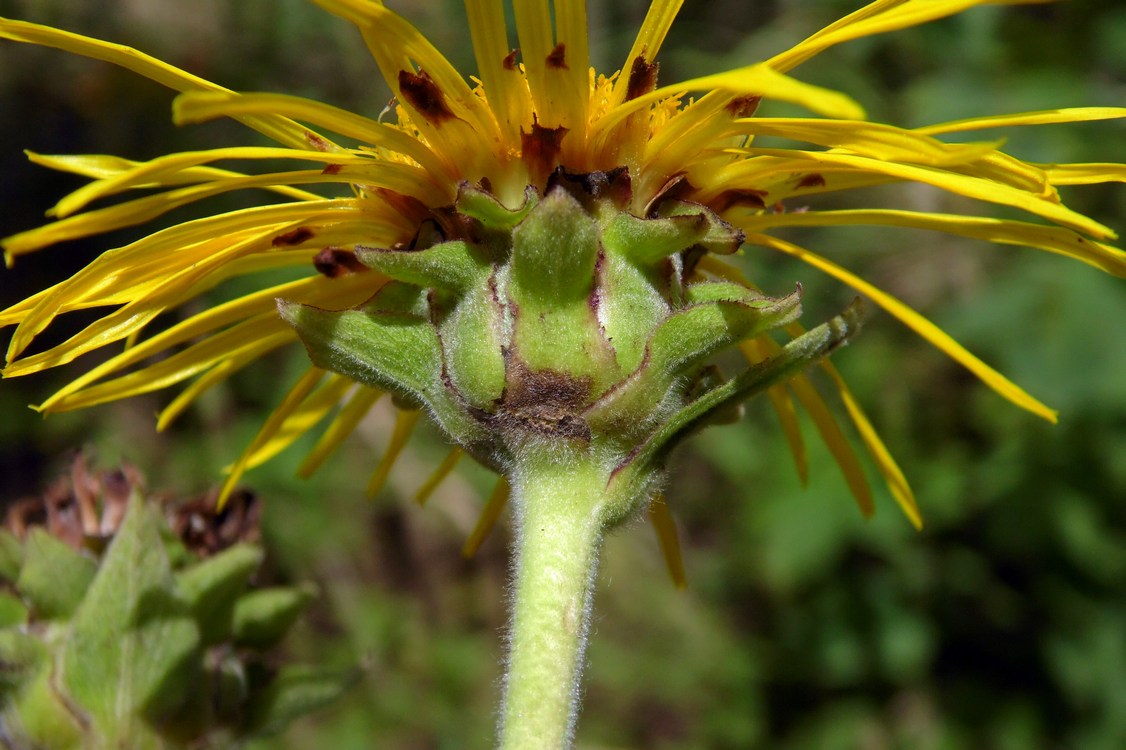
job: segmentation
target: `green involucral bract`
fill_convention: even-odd
[[[629,213],[629,174],[622,171],[584,175],[556,172],[543,195],[529,187],[522,206],[506,208],[488,191],[463,184],[454,205],[433,211],[412,242],[387,248],[355,247],[358,260],[388,278],[378,293],[358,309],[336,312],[280,301],[281,314],[296,328],[314,363],[427,408],[446,435],[484,463],[513,478],[518,464],[531,456],[569,454],[604,467],[606,477],[630,467],[642,446],[652,455],[664,455],[652,443],[665,434],[671,442],[686,433],[674,421],[688,416],[685,407],[722,384],[705,360],[729,346],[795,320],[801,311],[798,292],[775,298],[730,282],[710,280],[695,271],[696,262],[704,253],[733,253],[744,236],[704,206],[670,199],[649,207],[647,217]],[[621,506],[605,517],[622,518],[645,503],[661,467],[651,461],[635,496],[614,500]],[[821,354],[803,354],[806,364]],[[726,400],[712,411],[727,410]]]

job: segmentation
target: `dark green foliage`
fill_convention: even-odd
[[[245,542],[174,572],[162,534],[164,526],[160,507],[134,492],[122,523],[100,557],[69,546],[40,527],[31,527],[22,546],[22,565],[10,592],[0,592],[0,722],[5,742],[48,750],[111,747],[145,748],[214,747],[279,730],[297,716],[335,699],[356,676],[339,670],[296,670],[287,666],[275,675],[268,652],[288,631],[313,596],[304,589],[279,587],[247,591],[249,579],[262,562],[262,550]]]

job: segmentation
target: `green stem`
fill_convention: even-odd
[[[598,555],[602,540],[608,472],[589,464],[550,460],[540,463],[526,461],[511,475],[516,542],[513,621],[509,632],[509,653],[502,711],[500,747],[504,750],[564,750],[571,747],[579,705],[580,684]]]

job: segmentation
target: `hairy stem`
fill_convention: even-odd
[[[547,461],[519,467],[512,477],[516,532],[515,578],[513,592],[513,612],[509,635],[509,651],[500,729],[500,747],[506,750],[544,749],[559,750],[571,747],[579,705],[580,684],[597,562],[603,534],[602,520],[608,473],[600,468],[579,463]]]

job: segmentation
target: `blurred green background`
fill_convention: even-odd
[[[690,584],[682,593],[668,581],[652,530],[641,523],[611,538],[603,557],[579,742],[582,748],[1018,749],[1118,750],[1126,736],[1126,286],[1088,267],[1053,256],[916,232],[851,228],[788,234],[914,304],[985,359],[1062,413],[1054,427],[1012,407],[885,315],[874,315],[857,343],[834,356],[916,488],[928,526],[916,534],[875,476],[879,515],[866,523],[810,424],[805,426],[813,467],[809,487],[801,487],[767,404],[753,403],[744,422],[705,433],[679,454],[667,496],[680,526]],[[244,478],[266,500],[265,535],[278,577],[317,582],[322,595],[288,648],[305,660],[366,664],[366,681],[343,701],[256,748],[487,748],[492,740],[506,599],[507,531],[501,528],[470,562],[459,551],[493,480],[466,461],[422,510],[409,499],[445,451],[434,432],[421,428],[378,499],[366,501],[361,489],[386,443],[393,414],[381,407],[312,481],[295,480],[301,445]],[[837,47],[795,71],[804,80],[849,91],[875,119],[907,126],[1002,112],[1126,102],[1126,6],[1117,0],[1088,0],[1054,5],[978,9],[942,23]],[[375,117],[389,95],[354,29],[302,0],[150,0],[75,3],[68,0],[0,0],[2,15],[46,22],[139,47],[231,88],[307,94]],[[160,436],[152,419],[168,393],[45,420],[26,408],[103,357],[0,385],[0,502],[41,490],[75,448],[87,446],[105,467],[126,459],[144,468],[151,487],[189,496],[213,487],[303,365],[296,349],[245,371]],[[51,51],[4,44],[0,51],[0,230],[4,235],[39,224],[44,210],[81,181],[28,166],[19,149],[151,157],[165,152],[251,142],[254,135],[229,122],[179,129],[170,124],[168,92],[127,73]],[[856,7],[848,2],[721,2],[688,2],[660,59],[663,82],[762,60]],[[1009,151],[1031,161],[1126,161],[1126,129],[1119,122],[1007,131]],[[134,230],[48,249],[0,273],[0,307],[57,281],[102,251],[140,236]],[[755,250],[742,260],[753,279],[776,293],[804,284],[808,322],[823,318],[846,304],[852,293],[796,262]],[[474,69],[461,4],[455,0],[393,2],[466,72]],[[591,4],[592,55],[602,71],[619,66],[646,8],[635,1]],[[879,203],[928,210],[981,212],[987,209],[928,189],[901,187],[833,200],[831,205]],[[1120,186],[1066,190],[1065,200],[1103,222],[1126,230],[1126,189]],[[57,342],[89,320],[79,316],[47,336]],[[228,209],[251,196],[207,204],[208,210]]]

